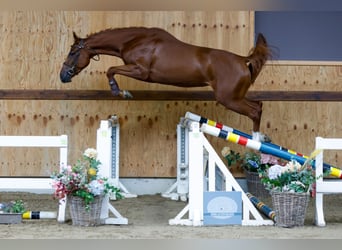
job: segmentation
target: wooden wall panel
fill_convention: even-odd
[[[96,146],[96,131],[99,127],[100,120],[105,120],[115,113],[119,118],[121,128],[120,132],[120,172],[122,176],[135,177],[166,177],[175,176],[176,170],[176,127],[180,118],[188,111],[200,114],[215,119],[225,121],[231,116],[234,122],[229,123],[237,126],[250,127],[252,123],[246,120],[242,122],[239,116],[231,112],[225,112],[225,109],[214,102],[166,102],[146,101],[142,102],[124,101],[89,101],[85,102],[75,101],[57,101],[0,101],[0,105],[2,110],[1,114],[0,129],[2,135],[54,135],[67,134],[69,138],[69,159],[71,163],[76,161],[84,149]],[[45,152],[24,149],[20,151],[0,151],[1,152],[11,152],[10,154],[4,153],[0,170],[2,175],[44,175],[52,169],[56,169],[56,161],[58,157],[51,154],[48,158]],[[228,142],[215,138],[210,138],[219,151]],[[34,164],[34,168],[29,168],[30,164]]]
[[[341,91],[342,73],[342,65],[307,65],[303,64],[299,65],[293,62],[293,65],[283,65],[276,62],[278,61],[270,61],[264,68],[257,79],[255,84],[252,86],[251,90],[261,90],[265,89],[270,90],[305,91]]]
[[[271,137],[275,143],[287,148],[309,155],[315,148],[315,137],[319,136],[331,138],[342,138],[342,123],[341,125],[342,114],[341,110],[342,106],[341,103],[335,102],[288,102],[284,103],[280,102],[264,102],[264,112],[261,130],[271,136]],[[337,154],[326,158],[326,162],[336,166],[342,167],[342,155],[340,151]]]
[[[156,26],[166,29],[180,39],[189,43],[229,50],[246,56],[251,47],[253,24],[252,15],[248,11],[234,12],[217,11],[213,12],[195,11],[114,12],[86,11],[0,11],[0,89],[56,89],[60,90],[77,89],[109,90],[104,71],[110,66],[121,63],[120,59],[103,55],[99,62],[92,61],[88,68],[74,78],[72,83],[62,84],[59,79],[59,71],[73,40],[72,30],[82,37],[102,29],[129,26]],[[85,148],[96,146],[96,132],[102,119],[106,119],[115,114],[119,116],[121,126],[120,173],[121,177],[174,177],[176,173],[176,126],[181,116],[190,111],[223,123],[247,133],[251,132],[252,122],[247,118],[227,110],[214,102],[192,101],[123,101],[103,100],[99,101],[65,100],[0,100],[0,133],[4,135],[52,135],[67,134],[69,138],[69,163],[75,162]],[[315,136],[341,137],[341,103],[303,102],[265,102],[262,124],[262,131],[271,136],[275,143],[308,154],[313,150]],[[265,67],[252,89],[257,90],[321,90],[340,91],[340,87],[342,71],[341,66],[307,65],[283,65],[272,63]],[[13,175],[47,175],[56,167],[56,152],[22,150],[0,149],[2,159],[0,163],[0,176]],[[174,87],[142,83],[119,75],[118,80],[122,88],[144,90],[187,90]],[[246,149],[217,138],[208,137],[219,153],[224,146],[230,146],[233,150],[244,153]],[[341,163],[341,156],[336,154],[329,157],[330,164]],[[243,175],[238,168],[232,171],[237,176]]]

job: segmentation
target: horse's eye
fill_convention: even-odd
[[[72,49],[71,51],[70,49],[69,56],[71,56],[75,55],[78,51],[77,49],[76,49]]]

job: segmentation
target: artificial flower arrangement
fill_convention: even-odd
[[[86,206],[86,211],[90,208],[89,204],[94,201],[95,196],[98,196],[108,194],[112,194],[118,199],[122,198],[121,192],[119,188],[115,187],[112,182],[108,178],[102,177],[98,175],[100,162],[97,158],[97,153],[96,149],[89,148],[84,151],[82,159],[77,160],[77,163],[72,166],[67,166],[62,168],[60,172],[55,172],[51,175],[52,181],[53,179],[52,185],[55,190],[53,194],[55,198],[61,199],[69,195],[81,197],[84,201]]]
[[[283,164],[281,160],[278,158],[274,156],[267,154],[261,153],[254,151],[248,151],[244,154],[243,159],[242,167],[247,171],[250,172],[254,172],[258,173],[260,171],[264,171],[270,167],[271,165],[278,164]]]
[[[16,200],[8,203],[0,203],[0,213],[24,213],[26,211],[24,202],[21,200]]]
[[[224,147],[221,151],[222,156],[227,160],[228,167],[232,167],[231,166],[238,163],[242,161],[242,157],[239,152],[236,152],[232,150],[228,147]]]
[[[259,174],[261,181],[265,186],[266,189],[270,191],[283,192],[306,193],[310,191],[312,185],[318,177],[315,176],[315,172],[310,162],[312,161],[307,161],[302,165],[295,160],[291,160],[284,166],[277,164],[271,166],[265,170],[259,170]]]
[[[253,172],[258,172],[258,170],[261,166],[261,159],[260,154],[254,151],[248,151],[244,154],[243,159],[242,166],[246,171]]]

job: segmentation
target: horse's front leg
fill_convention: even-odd
[[[132,96],[130,92],[126,90],[120,90],[120,89],[117,83],[113,77],[117,74],[133,78],[139,80],[147,81],[149,75],[149,71],[148,67],[142,66],[146,64],[142,64],[136,65],[138,64],[130,64],[111,67],[107,70],[107,75],[112,92],[115,95],[119,95],[125,98],[132,98]]]
[[[129,99],[133,98],[132,94],[129,91],[125,90],[121,90],[113,76],[109,81],[109,86],[110,84],[111,91],[114,96],[120,96],[125,99]]]
[[[120,96],[125,99],[129,99],[133,98],[132,94],[128,91],[126,90],[121,90],[118,85],[116,79],[115,81],[114,74],[110,71],[111,67],[107,72],[107,76],[111,90],[112,94],[115,96]]]

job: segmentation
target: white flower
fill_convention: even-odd
[[[85,150],[84,155],[85,156],[92,159],[96,159],[97,157],[97,150],[93,148],[89,148]]]
[[[96,196],[99,195],[103,194],[104,192],[104,185],[103,181],[99,180],[94,180],[89,183],[89,189],[92,194]]]
[[[280,176],[282,172],[282,168],[284,167],[281,166],[276,164],[276,165],[271,166],[268,170],[268,175],[270,179],[275,179],[279,176]]]
[[[286,172],[287,171],[291,172],[295,172],[299,170],[301,167],[301,165],[296,161],[291,161],[287,163],[286,166],[285,165],[282,169],[282,173]]]
[[[221,151],[222,156],[225,157],[231,153],[231,151],[229,147],[224,147]]]

